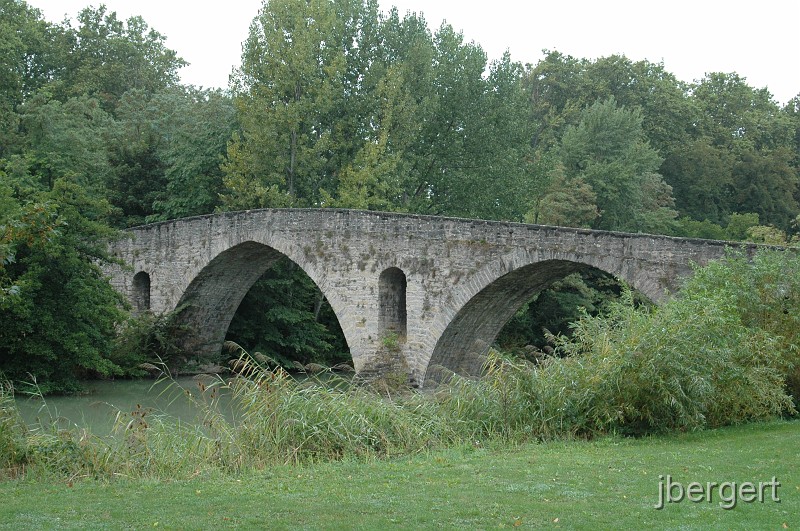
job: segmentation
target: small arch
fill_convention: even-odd
[[[393,333],[397,335],[399,342],[405,342],[407,334],[407,312],[406,301],[407,279],[403,271],[396,267],[390,267],[382,272],[379,277],[379,324],[381,336]]]
[[[151,292],[151,282],[150,275],[144,271],[140,271],[134,275],[132,285],[132,301],[135,313],[139,314],[150,310],[151,304],[150,300]]]

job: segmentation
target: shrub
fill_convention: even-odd
[[[27,452],[26,429],[14,404],[13,388],[10,383],[0,381],[0,479],[4,475],[16,476],[27,461]]]
[[[800,261],[796,253],[764,249],[751,260],[733,251],[727,258],[698,269],[678,295],[656,309],[635,308],[630,293],[619,302],[611,303],[606,314],[593,317],[585,314],[574,324],[571,337],[555,337],[556,354],[566,359],[552,361],[543,368],[543,379],[563,382],[572,395],[565,403],[578,405],[569,416],[575,432],[589,434],[617,431],[634,434],[671,430],[688,430],[761,419],[795,411],[791,397],[785,393],[785,383],[797,398],[798,366],[798,342],[800,338]]]
[[[179,310],[173,312],[157,315],[150,312],[145,312],[128,318],[120,329],[113,345],[109,358],[123,369],[125,375],[132,376],[141,376],[146,373],[142,368],[143,364],[157,364],[175,373],[179,372],[187,363],[187,359],[176,338],[186,330],[178,325],[175,318]]]
[[[688,280],[681,292],[683,298],[702,299],[723,296],[729,303],[728,311],[734,313],[742,325],[752,330],[754,334],[765,334],[769,338],[768,353],[764,349],[753,351],[752,355],[769,356],[774,353],[779,356],[778,364],[786,382],[790,394],[797,403],[800,398],[800,253],[793,250],[762,249],[749,259],[740,252],[731,251],[725,260],[718,261],[696,270],[694,276]]]

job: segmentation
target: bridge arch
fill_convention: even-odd
[[[206,263],[194,277],[184,291],[176,307],[178,324],[188,325],[180,340],[181,347],[190,355],[194,354],[201,358],[212,357],[219,353],[232,320],[244,297],[256,281],[281,258],[286,257],[299,267],[320,287],[314,270],[306,265],[300,264],[291,257],[268,245],[254,241],[244,241],[222,251]],[[328,298],[337,319],[342,322],[341,308],[336,308],[335,301]],[[345,340],[349,346],[350,340],[345,332]]]
[[[485,281],[472,283],[443,315],[453,315],[449,322],[441,324],[444,330],[438,339],[432,352],[423,381],[430,385],[453,373],[469,376],[479,376],[486,354],[500,332],[520,308],[536,294],[570,274],[589,268],[595,268],[624,281],[652,300],[660,299],[659,294],[644,292],[641,288],[649,288],[620,263],[595,264],[593,260],[582,257],[560,257],[541,260],[516,267],[514,260],[490,264],[474,277]]]

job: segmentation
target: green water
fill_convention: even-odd
[[[134,411],[147,411],[151,418],[156,415],[191,423],[200,421],[201,410],[195,401],[201,398],[199,382],[211,383],[208,379],[203,380],[187,377],[170,381],[140,380],[90,381],[83,383],[84,393],[72,396],[49,396],[44,399],[26,397],[20,394],[16,398],[17,408],[25,421],[31,425],[42,423],[50,427],[55,421],[60,428],[85,428],[97,435],[105,435],[111,433],[116,422],[129,422]],[[222,406],[224,411],[226,404],[223,395]],[[195,400],[189,397],[189,392]]]

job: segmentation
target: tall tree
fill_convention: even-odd
[[[220,195],[223,190],[223,175],[221,167],[227,148],[227,144],[237,126],[235,110],[230,96],[220,91],[201,90],[190,88],[168,89],[153,96],[159,103],[156,108],[164,109],[160,119],[155,123],[162,135],[162,141],[159,145],[158,156],[165,168],[164,173],[166,186],[152,205],[154,213],[146,221],[157,221],[210,213],[220,204]]]
[[[592,228],[611,230],[640,231],[658,231],[665,230],[664,224],[675,218],[676,213],[672,208],[671,188],[665,184],[657,172],[661,159],[656,151],[647,142],[642,127],[642,117],[639,111],[617,107],[615,100],[611,98],[603,102],[598,102],[584,110],[581,121],[577,126],[568,128],[561,141],[561,158],[567,177],[583,179],[596,195],[600,215]]]
[[[0,158],[7,157],[16,147],[19,139],[18,130],[17,108],[31,97],[39,90],[48,85],[63,74],[68,48],[66,33],[63,28],[45,21],[40,11],[19,0],[0,0]]]
[[[697,122],[697,134],[701,140],[713,146],[715,152],[720,152],[732,161],[727,179],[734,189],[728,211],[723,214],[753,212],[758,213],[762,223],[775,225],[783,230],[788,229],[791,221],[800,209],[796,196],[798,192],[798,169],[795,162],[796,156],[795,130],[789,114],[781,110],[766,89],[754,89],[747,84],[745,79],[735,74],[712,73],[708,75],[693,88],[692,95],[700,111]]]
[[[46,93],[39,93],[21,106],[19,118],[24,136],[21,153],[10,157],[11,161],[18,160],[12,166],[35,178],[43,190],[50,190],[58,178],[67,177],[97,197],[105,197],[113,170],[108,152],[109,138],[114,125],[113,119],[102,109],[99,100],[86,96],[71,98],[64,102],[49,98]]]
[[[109,259],[104,242],[114,234],[102,221],[109,204],[90,197],[79,185],[67,178],[57,178],[52,188],[45,190],[11,178],[0,169],[0,177],[15,184],[10,198],[15,204],[15,208],[6,209],[0,223],[0,320],[0,367],[5,377],[17,382],[39,381],[41,392],[78,390],[77,378],[120,373],[121,369],[107,358],[115,332],[125,315],[121,308],[122,299],[103,277],[99,264]]]
[[[285,194],[285,204],[320,205],[319,188],[335,189],[337,153],[341,154],[342,144],[352,140],[341,136],[342,130],[337,124],[346,124],[349,100],[357,98],[356,92],[348,94],[347,86],[348,60],[347,50],[352,47],[357,35],[345,35],[346,25],[337,12],[337,3],[327,0],[277,0],[266,3],[252,24],[249,37],[245,42],[242,63],[236,86],[236,103],[243,132],[233,140],[226,166],[229,207],[235,208],[269,205],[279,200],[274,192]]]
[[[93,95],[102,101],[105,109],[113,113],[119,101],[128,90],[136,89],[151,93],[178,83],[178,70],[187,64],[176,52],[165,46],[166,37],[153,29],[140,17],[132,17],[125,21],[119,20],[115,12],[108,13],[105,5],[98,8],[87,8],[81,11],[77,17],[78,27],[69,29],[74,43],[67,59],[67,66],[59,83],[57,95],[62,98],[84,94]]]
[[[730,151],[714,144],[707,138],[701,137],[675,149],[668,154],[662,167],[665,177],[673,188],[677,210],[683,215],[699,221],[708,220],[713,223],[724,226],[728,218],[735,208],[735,189],[733,175],[735,157]]]

